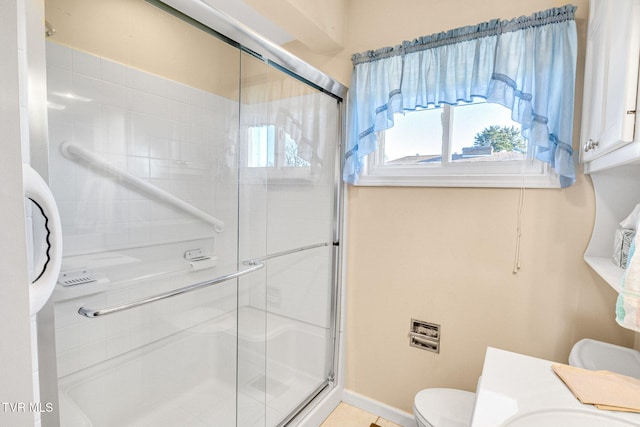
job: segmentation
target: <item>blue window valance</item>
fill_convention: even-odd
[[[575,168],[572,146],[573,112],[577,49],[577,37],[574,16],[576,7],[568,5],[509,20],[496,20],[419,38],[399,45],[353,55],[352,60],[354,66],[350,88],[348,110],[348,136],[343,177],[346,183],[357,184],[365,156],[375,151],[377,143],[376,133],[392,127],[395,113],[483,98],[490,102],[498,103],[512,110],[512,119],[521,124],[523,136],[529,141],[527,157],[538,159],[549,164],[559,174],[561,187],[571,186],[575,181]]]

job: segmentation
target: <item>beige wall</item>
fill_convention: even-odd
[[[46,19],[55,29],[55,34],[48,40],[102,57],[134,68],[235,100],[239,97],[241,60],[245,64],[252,64],[249,54],[241,55],[239,49],[228,44],[143,0],[46,0]],[[243,102],[255,102],[266,99],[276,99],[315,92],[311,87],[298,84],[287,75],[272,68],[249,66],[242,68],[242,88]],[[333,0],[334,6],[331,10],[331,18],[336,15],[342,0]],[[292,85],[297,88],[291,92]]]
[[[240,67],[240,55],[239,50],[196,28],[142,0],[45,0],[45,15],[48,22],[55,28],[56,32],[49,40],[106,58],[153,74],[232,99],[237,99]]]
[[[473,390],[480,374],[486,347],[491,346],[559,361],[566,361],[571,345],[582,337],[590,337],[627,345],[632,345],[632,336],[613,322],[615,295],[584,263],[582,256],[589,238],[593,217],[593,196],[590,184],[582,176],[577,185],[565,191],[526,190],[521,253],[521,271],[512,274],[519,190],[362,188],[352,189],[349,199],[347,286],[347,388],[410,412],[414,393],[424,387],[454,387]],[[411,317],[442,324],[442,339],[440,355],[409,348],[407,336]]]
[[[410,412],[414,394],[425,387],[455,387],[474,391],[487,345],[564,362],[573,343],[586,336],[629,346],[633,345],[634,334],[617,326],[614,321],[615,293],[585,263],[582,257],[589,240],[595,213],[593,189],[589,178],[580,174],[576,184],[567,190],[527,190],[525,196],[520,272],[513,274],[519,189],[403,188],[350,187],[348,198],[347,310],[347,389]],[[523,2],[496,0],[479,2],[472,0],[403,0],[396,2],[377,0],[349,0],[345,49],[335,56],[310,53],[294,41],[287,48],[348,85],[351,70],[351,53],[393,45],[405,40],[498,17],[511,18],[562,5],[566,1],[534,0]],[[409,347],[407,336],[411,317],[442,324],[442,345],[440,355]],[[574,144],[577,148],[588,1],[578,0],[577,20],[580,44]]]

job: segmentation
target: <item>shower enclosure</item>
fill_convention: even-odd
[[[101,1],[46,0],[46,18],[50,28],[46,46],[48,99],[50,184],[62,218],[64,254],[61,275],[52,298],[55,327],[57,396],[60,426],[195,426],[294,426],[307,408],[333,388],[337,357],[340,197],[338,148],[342,132],[342,98],[345,88],[211,8],[205,0],[160,2],[139,0]],[[43,426],[57,423],[43,417]]]

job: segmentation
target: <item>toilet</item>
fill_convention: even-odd
[[[418,427],[469,427],[474,407],[475,399],[475,393],[461,390],[445,388],[432,388],[422,390],[415,395],[414,404],[414,411],[415,417]]]
[[[640,379],[640,351],[600,341],[589,339],[582,339],[573,346],[568,359],[569,365],[591,370],[605,370]]]

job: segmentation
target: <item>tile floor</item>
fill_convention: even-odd
[[[393,423],[378,416],[342,402],[338,406],[323,423],[320,427],[370,427],[372,423],[382,427],[402,427],[397,424]]]

